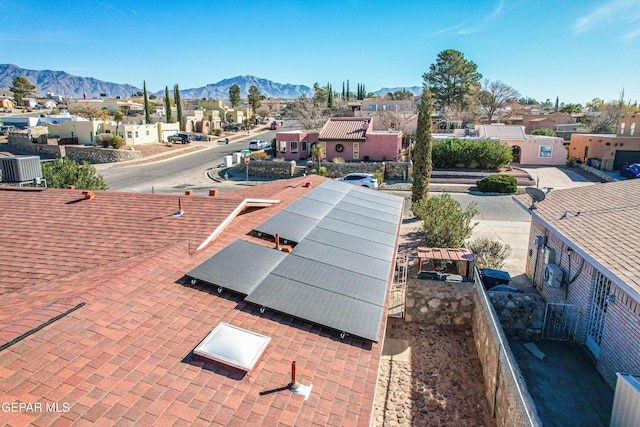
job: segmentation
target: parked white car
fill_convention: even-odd
[[[254,151],[271,148],[270,147],[270,143],[269,143],[262,139],[257,139],[259,140],[252,140],[249,145],[247,149]]]
[[[377,179],[374,175],[370,174],[358,173],[352,173],[338,179],[338,180],[353,184],[362,186],[374,189],[378,189],[378,183]]]

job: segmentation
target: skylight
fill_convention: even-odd
[[[222,322],[193,350],[195,354],[204,358],[218,362],[246,371],[251,371],[266,348],[271,338]]]

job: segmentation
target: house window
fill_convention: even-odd
[[[150,133],[148,129],[146,130],[146,134],[148,137]]]
[[[138,138],[139,136],[139,132],[137,131],[135,131],[135,137]]]
[[[358,142],[354,142],[353,145],[353,159],[359,159],[359,144]]]
[[[552,156],[553,147],[552,146],[548,146],[544,145],[546,146],[540,146],[539,153],[539,158],[551,158]]]
[[[307,141],[302,141],[301,144],[301,151],[303,152],[307,152]]]
[[[635,127],[636,123],[634,122],[630,124],[629,132],[629,136],[634,136],[635,131]]]
[[[287,145],[286,141],[281,141],[279,142],[280,146],[280,152],[282,153],[286,153],[286,149]]]
[[[290,144],[290,151],[293,153],[297,153],[298,151],[298,142],[296,141],[291,141]]]
[[[370,105],[369,106],[369,110],[372,111],[376,111],[376,105],[374,104]]]
[[[625,124],[624,122],[620,124],[620,130],[619,134],[624,136]]]
[[[131,131],[127,131],[127,138],[132,138],[132,133]]]

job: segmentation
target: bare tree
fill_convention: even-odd
[[[110,118],[108,111],[97,106],[87,103],[79,103],[73,108],[72,113],[74,115],[92,120],[106,120]]]
[[[494,116],[497,116],[498,120],[506,118],[510,116],[512,112],[504,109],[508,102],[519,98],[520,94],[516,89],[498,80],[496,81],[490,81],[489,79],[485,79],[478,100],[480,109],[487,117],[490,124]]]
[[[589,115],[585,119],[591,128],[590,132],[598,134],[603,133],[608,133],[615,134],[618,120],[621,115],[631,111],[631,110],[628,106],[617,101],[610,101],[603,105],[600,110]]]
[[[291,117],[299,121],[305,129],[317,129],[321,128],[330,116],[330,111],[325,108],[325,104],[320,104],[314,99],[304,97],[300,97],[294,101],[292,105],[289,109],[289,113]]]
[[[386,128],[401,131],[406,135],[415,132],[417,124],[417,118],[418,116],[417,111],[410,111],[404,110],[400,111],[396,110],[385,110],[378,113],[378,117],[380,124]]]

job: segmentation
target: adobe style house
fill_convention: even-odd
[[[325,158],[330,161],[336,158],[341,158],[347,161],[393,161],[397,159],[402,150],[402,132],[375,129],[375,118],[330,118],[319,132],[315,131],[292,131],[276,133],[277,149],[277,157],[289,160],[308,159],[311,155],[311,150],[316,143],[324,147]]]
[[[527,133],[531,133],[533,130],[547,128],[545,129],[555,130],[558,125],[576,124],[572,114],[543,114],[545,115],[537,114],[538,115],[530,114],[522,114],[522,123]]]
[[[630,196],[640,194],[640,180],[630,180],[549,192],[544,201],[536,203],[536,209],[530,210],[532,218],[526,272],[547,303],[554,303],[548,309],[553,311],[552,319],[572,333],[576,342],[586,347],[596,364],[598,370],[611,387],[615,388],[616,372],[640,374],[640,270],[637,243],[640,239],[640,221],[638,217],[638,199]],[[515,198],[525,208],[531,207],[531,199],[525,194]]]
[[[502,144],[508,145],[512,147],[513,155],[512,163],[518,163],[528,165],[554,165],[561,166],[566,164],[567,158],[567,150],[563,145],[563,139],[558,137],[551,137],[526,134],[523,126],[507,125],[476,125],[475,130],[478,137],[487,138],[497,140]]]
[[[30,404],[31,410],[0,410],[1,425],[91,424],[96,425],[303,425],[366,426],[370,424],[387,315],[389,284],[393,277],[403,199],[313,175],[298,179],[277,181],[209,197],[55,189],[0,187],[0,235],[4,242],[0,257],[0,392],[3,401]],[[368,230],[363,212],[336,221],[330,211],[344,198],[368,208],[372,216],[385,210],[385,229]],[[288,389],[294,360],[296,367],[297,394]],[[215,331],[240,332],[242,339],[210,334]],[[282,235],[277,251],[272,226]],[[371,236],[382,239],[374,252],[371,248]],[[308,212],[304,208],[321,204],[327,209]],[[342,225],[348,228],[344,233],[330,230]]]
[[[640,114],[635,113],[622,116],[618,119],[617,130],[616,134],[572,134],[569,147],[569,155],[571,159],[576,159],[586,164],[588,159],[600,159],[600,169],[608,171],[618,170],[628,164],[640,162]]]

